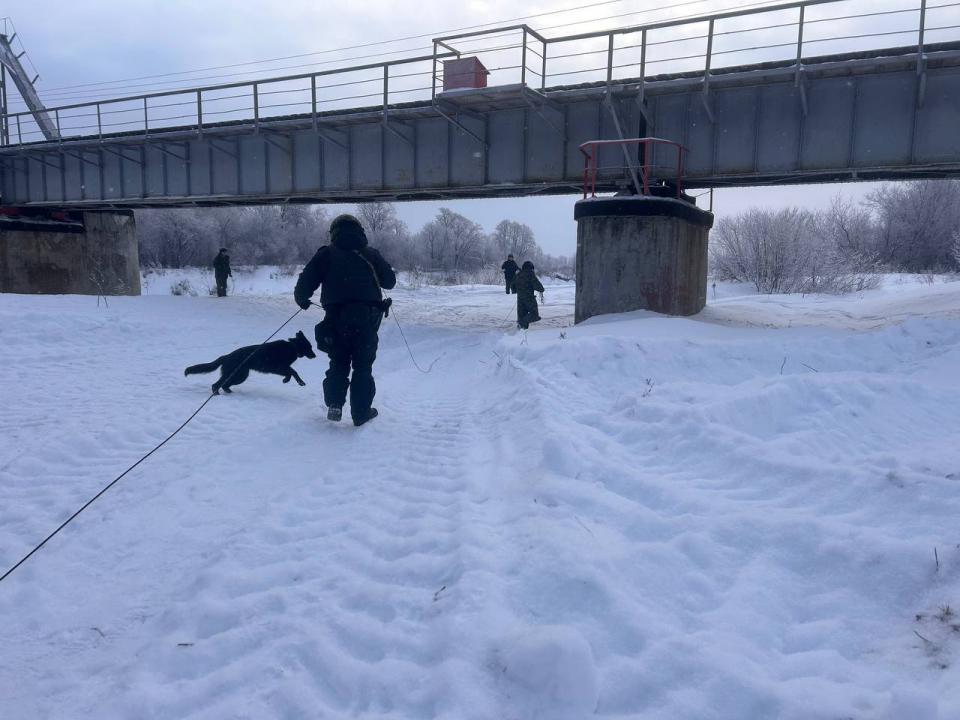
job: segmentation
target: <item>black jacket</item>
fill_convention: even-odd
[[[229,255],[224,255],[218,254],[214,259],[212,264],[216,275],[221,277],[232,276],[232,272],[230,268],[229,259]]]
[[[512,278],[520,269],[516,262],[509,259],[503,263],[501,267],[507,279]]]
[[[512,280],[511,285],[512,289],[516,291],[519,300],[532,300],[535,304],[534,292],[544,292],[544,287],[536,275],[534,269],[523,269]]]
[[[330,245],[322,246],[301,272],[293,294],[297,303],[302,308],[320,286],[321,288],[320,304],[325,308],[352,302],[379,303],[382,299],[381,288],[389,290],[396,286],[396,276],[393,269],[377,250],[368,246],[366,237],[362,230],[349,230],[333,233]]]

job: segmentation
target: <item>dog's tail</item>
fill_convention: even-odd
[[[220,367],[223,361],[222,356],[213,362],[188,366],[184,371],[184,375],[187,376],[195,374],[203,374],[212,372]]]

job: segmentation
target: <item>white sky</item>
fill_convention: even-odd
[[[183,85],[206,85],[245,79],[235,73],[261,70],[261,77],[311,71],[310,63],[340,60],[350,65],[349,57],[392,50],[430,51],[430,37],[477,24],[496,23],[571,8],[583,9],[524,20],[535,29],[562,27],[544,31],[551,36],[645,23],[754,4],[760,0],[683,0],[655,6],[640,0],[543,0],[521,4],[508,0],[419,0],[415,2],[263,0],[146,0],[47,0],[40,2],[8,4],[6,8],[42,78],[36,86],[49,106],[94,99],[113,87],[125,95],[168,88],[171,78],[135,80],[92,88],[69,87],[157,74],[192,70],[321,51],[424,34],[428,37],[311,57],[222,70],[210,70],[172,78]],[[399,205],[401,215],[415,230],[444,204],[491,229],[506,217],[532,225],[543,248],[554,254],[574,253],[576,229],[572,216],[576,196],[563,197],[409,203]],[[824,207],[838,190],[859,198],[872,184],[852,184],[717,190],[714,208],[719,217],[756,205]],[[884,9],[914,6],[913,0],[849,0],[830,10],[838,15],[854,8]],[[895,18],[901,27],[911,27],[912,16],[900,15]],[[907,44],[911,39],[899,37],[881,44]],[[869,21],[854,25],[860,32]]]

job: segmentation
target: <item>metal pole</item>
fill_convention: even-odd
[[[799,73],[799,68],[801,64],[802,55],[803,35],[805,11],[805,6],[801,6],[800,8],[797,49],[796,62]]]
[[[612,32],[608,39],[607,68],[607,95],[609,96],[612,83],[613,63],[614,41],[614,36]]]
[[[677,187],[676,197],[679,199],[681,194],[682,170],[683,164],[683,148],[678,144],[678,164]]]
[[[202,91],[198,89],[196,94],[197,100],[197,114],[198,132],[198,136],[202,141],[203,135],[202,103]]]
[[[705,73],[704,75],[705,87],[708,79],[711,67],[712,51],[712,47],[714,31],[714,20],[712,17],[709,21],[708,38],[706,58]]]
[[[2,111],[3,117],[0,123],[0,142],[5,145],[9,145],[9,124],[6,82],[6,67],[0,63],[0,105],[2,105]]]
[[[587,195],[589,172],[590,156],[586,153],[584,153],[584,163],[583,186],[583,198],[586,199]]]
[[[60,127],[59,110],[58,107],[55,111],[55,122],[57,130],[59,143],[62,145],[62,135]]]
[[[253,89],[254,117],[255,129],[259,132],[259,113],[258,90],[258,83],[253,83],[252,87]]]
[[[918,48],[917,71],[918,76],[923,73],[923,50],[925,30],[925,22],[926,0],[921,0],[920,5],[920,16],[919,33]]]
[[[148,101],[145,96],[143,101],[144,111],[144,132],[146,138],[149,135],[148,120]]]
[[[18,138],[18,142],[22,147],[22,133],[21,128],[20,115],[17,115],[17,122]]]
[[[649,151],[648,153],[649,143],[647,139],[638,144],[643,148],[644,159],[643,168],[643,193],[645,196],[649,194],[649,187],[648,183],[649,173]]]
[[[383,68],[383,123],[386,127],[388,120],[388,94],[389,72],[389,66],[385,64]]]
[[[100,103],[96,103],[97,118],[98,126],[98,136],[102,143],[102,131],[101,112],[101,108]]]
[[[596,183],[599,161],[599,148],[596,148],[596,154],[593,160],[592,187],[592,194],[595,198],[596,194]]]
[[[525,85],[526,71],[527,40],[527,32],[525,27],[522,32],[522,43],[521,66],[521,85]]]
[[[547,44],[545,40],[542,44],[542,62],[541,85],[541,91],[545,91],[546,82],[547,66]]]
[[[311,76],[311,106],[313,130],[317,132],[317,111],[316,88],[316,75]]]
[[[712,214],[713,210],[714,192],[714,188],[710,188],[709,196],[710,198],[710,205],[709,210]]]
[[[641,34],[641,51],[640,74],[640,85],[638,99],[641,105],[644,103],[645,83],[645,73],[647,41],[647,31],[645,28]]]
[[[437,44],[434,40],[433,46],[432,69],[432,93],[431,98],[433,102],[436,96],[436,83],[437,79],[436,75],[437,71]]]

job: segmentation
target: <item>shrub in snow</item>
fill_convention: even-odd
[[[171,294],[177,296],[188,295],[194,297],[198,295],[197,291],[194,289],[189,280],[183,279],[170,286],[170,290]]]
[[[413,290],[418,290],[423,286],[425,274],[423,268],[419,266],[416,266],[405,273],[405,281],[408,287]]]
[[[860,231],[854,227],[859,220],[849,218],[848,207],[841,200],[827,213],[815,214],[795,208],[776,211],[753,209],[734,217],[722,218],[710,236],[710,261],[713,276],[722,281],[750,282],[762,293],[844,293],[879,287],[880,277],[874,263],[860,252],[861,242],[857,237]]]

